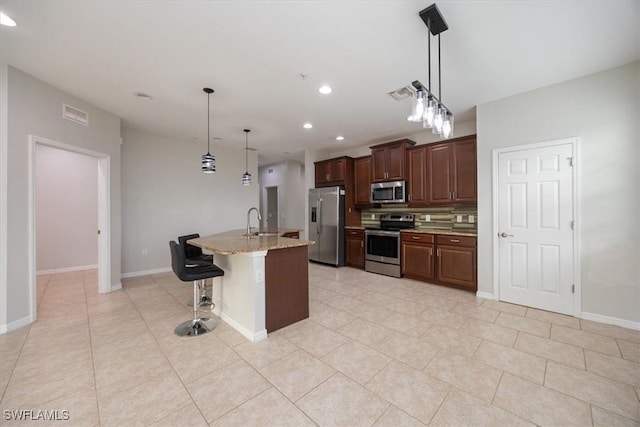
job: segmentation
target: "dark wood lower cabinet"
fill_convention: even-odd
[[[448,246],[437,246],[437,280],[441,282],[446,283],[462,288],[475,291],[477,290],[476,277],[476,248],[471,248]]]
[[[405,232],[401,234],[401,268],[403,276],[408,278],[427,281],[434,278],[434,236],[430,234]]]
[[[420,280],[434,279],[434,264],[433,260],[434,246],[433,244],[416,244],[403,242],[402,245],[403,257],[402,266],[402,270],[405,277]]]
[[[358,268],[364,269],[365,260],[364,245],[364,230],[349,230],[351,229],[345,231],[345,243],[346,261],[346,265]]]
[[[404,277],[473,291],[477,291],[477,274],[476,237],[470,236],[436,235],[425,233],[402,232],[402,273]]]
[[[308,246],[269,250],[265,258],[265,318],[267,333],[272,332],[309,317],[308,256]]]

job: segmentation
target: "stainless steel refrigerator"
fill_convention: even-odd
[[[309,216],[308,229],[309,239],[316,241],[314,245],[309,246],[309,260],[329,264],[340,267],[344,265],[344,190],[341,186],[309,189]]]

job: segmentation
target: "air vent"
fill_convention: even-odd
[[[63,104],[63,118],[72,122],[86,126],[88,126],[88,113],[66,104]]]
[[[406,98],[411,97],[416,93],[415,88],[411,85],[409,85],[395,90],[388,93],[390,96],[396,100],[401,100]]]

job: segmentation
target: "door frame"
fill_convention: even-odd
[[[107,154],[34,135],[29,135],[28,154],[28,265],[29,272],[28,277],[31,318],[34,322],[37,318],[36,283],[36,193],[36,181],[35,177],[36,167],[36,145],[42,145],[96,158],[98,162],[97,172],[98,184],[98,228],[100,232],[98,240],[98,290],[101,294],[111,292],[111,214],[110,191],[110,177],[111,173],[110,156]]]
[[[511,152],[549,147],[568,144],[572,144],[573,160],[572,175],[573,183],[572,188],[573,192],[572,199],[574,226],[573,231],[573,273],[575,289],[573,313],[574,317],[581,317],[581,302],[580,247],[579,243],[581,220],[580,222],[579,195],[579,175],[578,171],[580,163],[579,151],[580,137],[573,137],[561,139],[492,149],[492,181],[493,200],[492,215],[493,219],[492,232],[493,256],[493,295],[496,300],[500,300],[500,289],[499,272],[500,264],[499,241],[499,181],[498,162],[500,154]]]
[[[278,227],[281,227],[279,218],[280,214],[280,205],[279,201],[280,197],[280,191],[277,184],[275,185],[263,186],[263,204],[262,209],[263,215],[263,227],[268,227],[269,201],[270,199],[269,194],[269,190],[275,188],[277,193],[276,196],[275,201],[277,209],[277,216],[276,220],[278,224]]]

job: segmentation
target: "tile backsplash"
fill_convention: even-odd
[[[390,213],[404,213],[416,215],[416,228],[423,229],[451,230],[458,231],[477,232],[477,207],[446,207],[424,208],[410,208],[405,205],[396,205],[392,207],[372,208],[363,210],[361,216],[361,223],[363,227],[375,227],[379,226],[379,218],[381,214]],[[462,222],[457,222],[459,218]]]

